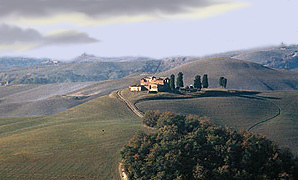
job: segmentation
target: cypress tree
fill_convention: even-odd
[[[207,74],[204,74],[203,78],[202,83],[203,88],[208,88],[209,84],[208,82],[208,78]]]
[[[224,80],[225,78],[224,77],[220,77],[219,81],[219,85],[222,87],[224,87]]]
[[[198,88],[196,89],[201,90],[202,86],[201,80],[201,76],[200,75],[196,75],[198,76],[195,76],[194,83],[194,88]]]
[[[226,88],[227,84],[227,80],[228,79],[224,78],[223,83],[223,87]]]
[[[176,83],[177,88],[179,88],[184,87],[183,80],[183,74],[184,73],[180,72],[179,71]]]
[[[170,77],[170,89],[173,91],[175,88],[175,76],[173,73]]]

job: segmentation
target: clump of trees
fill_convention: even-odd
[[[161,113],[152,111],[144,116],[151,125],[158,128],[157,132],[153,134],[137,133],[123,149],[121,153],[125,170],[130,180],[152,179],[167,180],[190,180],[203,179],[232,180],[269,179],[298,179],[298,162],[297,158],[293,156],[291,152],[285,149],[281,149],[275,144],[264,137],[255,135],[247,132],[239,133],[232,129],[220,127],[215,125],[207,118],[202,118],[192,115],[187,116],[170,113]]]

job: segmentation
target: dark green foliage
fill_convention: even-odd
[[[196,89],[201,90],[202,86],[201,80],[201,76],[199,75],[197,75],[194,80],[194,88],[198,88]]]
[[[175,76],[173,73],[170,77],[170,87],[172,91],[175,89]]]
[[[184,87],[183,78],[183,74],[184,73],[180,72],[179,71],[176,83],[177,88],[179,88]]]
[[[225,78],[224,77],[220,77],[219,82],[219,84],[222,88],[223,86],[223,82]]]
[[[205,74],[203,75],[202,86],[204,88],[208,88],[209,84],[208,82],[208,78],[207,74]]]
[[[227,84],[227,79],[224,77],[220,77],[219,81],[219,85],[224,88],[226,88]]]
[[[145,115],[144,113],[143,122],[144,124],[150,127],[155,127],[157,125],[157,121],[159,118],[161,113],[158,111],[146,111]]]
[[[141,180],[151,179],[170,180],[177,179],[181,180],[210,179],[221,180],[280,179],[298,179],[298,160],[287,150],[281,150],[272,142],[264,137],[245,132],[246,133],[239,133],[232,129],[215,126],[210,120],[199,118],[193,115],[186,116],[178,115],[171,113],[162,113],[157,120],[158,131],[154,134],[149,135],[141,133],[134,136],[121,152],[125,169],[130,180],[143,179]]]
[[[225,89],[227,85],[227,81],[226,77],[223,81],[223,86]]]

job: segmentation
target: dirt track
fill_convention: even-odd
[[[274,105],[278,110],[277,114],[271,117],[257,123],[248,128],[247,131],[250,131],[257,126],[258,126],[271,120],[277,117],[281,114],[281,108],[273,102],[272,102],[268,100],[265,101],[267,101]]]
[[[121,92],[121,90],[118,90],[116,94],[117,94],[118,98],[125,103],[126,103],[127,107],[134,113],[138,116],[138,117],[143,118],[144,114],[137,109],[136,106],[126,99],[124,98]]]

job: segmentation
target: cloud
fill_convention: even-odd
[[[219,5],[231,6],[235,7],[236,3],[240,9],[241,5],[247,5],[247,3],[243,1],[239,2],[228,0],[8,0],[0,0],[0,20],[2,17],[2,22],[12,21],[13,20],[19,22],[36,24],[61,23],[67,23],[83,25],[94,25],[103,24],[135,22],[153,20],[159,20],[170,19],[182,15],[182,17],[186,18],[195,13],[203,12]]]
[[[86,44],[99,42],[99,40],[92,38],[88,34],[71,30],[67,30],[45,35],[42,34],[36,30],[31,28],[23,29],[17,26],[13,26],[6,24],[0,24],[0,50],[14,50],[20,51],[32,49],[39,47],[53,45],[77,44]]]
[[[79,12],[91,16],[105,16],[132,15],[162,13],[168,14],[172,14],[185,11],[186,8],[193,7],[204,7],[209,5],[215,3],[215,1],[209,0],[8,0],[0,0],[0,15],[17,14],[27,16],[45,16],[50,14],[70,12]]]

